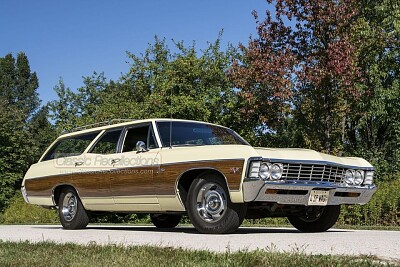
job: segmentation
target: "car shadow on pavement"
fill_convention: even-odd
[[[177,233],[196,234],[200,234],[194,227],[190,226],[180,226],[173,228],[157,228],[153,226],[130,226],[98,225],[90,225],[85,228],[77,231],[91,230],[127,231],[151,232],[168,233]],[[270,227],[272,228],[264,227],[241,227],[236,231],[230,235],[256,234],[279,234],[286,233],[299,234],[304,233],[294,228],[288,228]],[[351,230],[337,229],[330,229],[329,232],[352,232]],[[35,228],[46,229],[58,229],[54,227],[41,226]],[[59,229],[64,230],[64,229],[60,226]],[[65,231],[71,231],[71,230],[65,230]],[[73,232],[78,230],[72,230]]]

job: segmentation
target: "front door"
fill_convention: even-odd
[[[111,187],[111,191],[113,195],[116,211],[146,211],[157,210],[159,206],[153,178],[155,173],[159,168],[159,163],[160,149],[156,144],[152,127],[150,123],[135,126],[126,129],[120,149],[121,153],[118,153],[117,161],[110,177]],[[146,151],[138,151],[136,144],[140,141],[145,144]]]

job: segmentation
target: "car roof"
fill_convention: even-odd
[[[201,121],[189,120],[180,119],[158,118],[152,118],[154,119],[150,119],[134,120],[136,119],[129,120],[125,120],[127,121],[121,123],[117,123],[101,126],[96,127],[95,125],[99,125],[97,124],[92,124],[80,127],[76,127],[78,128],[87,127],[91,127],[81,130],[72,130],[71,132],[65,133],[59,136],[57,139],[65,138],[69,137],[76,136],[88,133],[97,132],[104,130],[107,130],[122,127],[139,124],[145,123],[149,123],[154,121],[159,122],[165,121],[166,122],[174,121],[181,122],[190,122],[207,124],[226,128],[225,127],[220,125],[210,123]],[[102,122],[103,124],[108,122]]]

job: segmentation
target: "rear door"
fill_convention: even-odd
[[[83,171],[82,174],[82,180],[80,181],[81,187],[85,189],[85,197],[83,200],[89,209],[100,210],[112,210],[114,203],[113,196],[111,190],[111,178],[113,173],[118,166],[117,165],[120,157],[118,152],[118,148],[122,138],[123,128],[106,130],[94,143],[90,148],[85,155],[85,160],[79,163]]]

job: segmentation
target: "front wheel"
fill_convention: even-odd
[[[173,228],[177,226],[180,222],[182,217],[181,215],[163,214],[151,214],[150,217],[153,224],[158,228]]]
[[[300,231],[305,232],[323,232],[329,229],[335,224],[338,219],[340,212],[340,205],[335,206],[324,206],[326,207],[314,206],[306,207],[304,215],[300,216],[289,216],[288,219],[293,226]]]
[[[84,208],[75,190],[71,188],[66,188],[61,192],[58,205],[58,210],[60,221],[64,229],[81,229],[86,227],[89,222],[89,218],[88,214]]]
[[[222,234],[234,232],[242,224],[246,210],[245,204],[235,204],[230,201],[229,192],[225,183],[218,175],[212,174],[203,174],[194,180],[189,189],[186,205],[189,218],[194,226],[200,233],[213,234]]]

